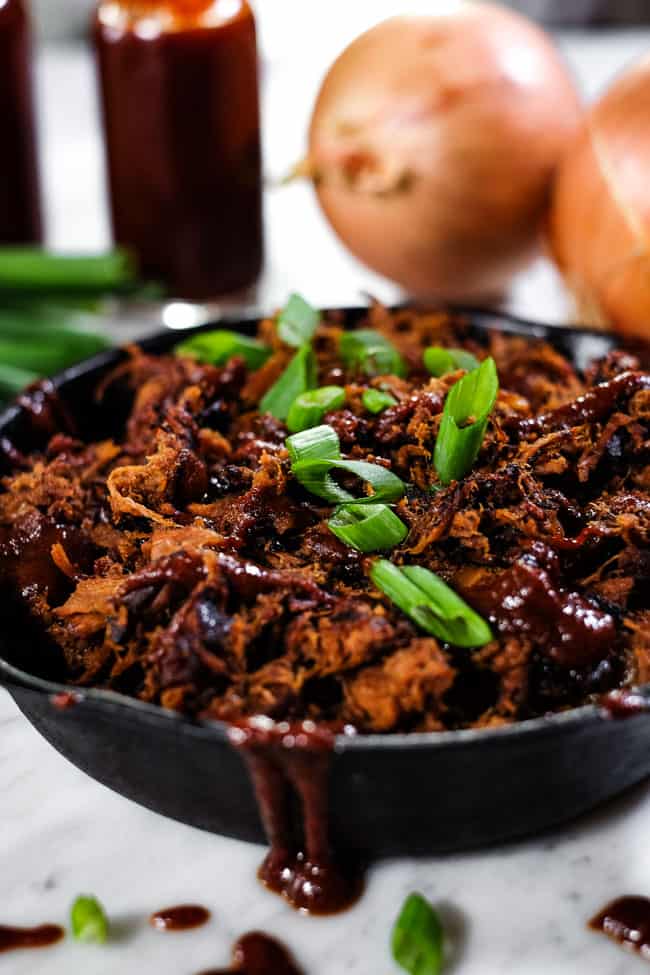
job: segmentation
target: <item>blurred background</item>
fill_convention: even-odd
[[[291,291],[300,290],[317,304],[358,303],[363,292],[370,292],[386,302],[400,296],[395,287],[361,265],[345,250],[321,214],[310,186],[301,182],[282,188],[280,181],[304,154],[307,128],[316,93],[331,62],[357,34],[386,17],[406,9],[402,0],[331,0],[326,5],[312,0],[276,0],[272,3],[254,2],[260,49],[264,155],[266,230],[266,263],[263,275],[249,301],[267,309],[282,304]],[[105,247],[110,241],[105,195],[105,177],[93,58],[86,39],[90,0],[31,0],[38,28],[37,67],[37,99],[47,244],[58,248],[88,250]],[[553,31],[584,94],[592,101],[628,63],[650,48],[650,5],[644,0],[514,0],[510,5],[555,23]],[[554,268],[542,258],[516,280],[508,305],[518,313],[560,321],[572,314]],[[414,0],[408,8],[431,11],[431,0]],[[439,0],[433,7],[438,10],[447,0]]]

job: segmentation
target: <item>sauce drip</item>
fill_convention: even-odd
[[[603,659],[611,652],[617,637],[614,619],[580,594],[561,588],[556,581],[560,569],[556,554],[539,540],[511,568],[494,575],[488,585],[467,590],[467,597],[473,608],[487,616],[500,632],[516,635],[529,634],[537,642],[543,644],[548,655],[564,667],[581,667]]]
[[[51,704],[59,711],[65,711],[73,708],[81,702],[82,698],[80,694],[73,692],[60,692],[55,694],[51,695],[50,700]]]
[[[650,375],[646,373],[626,371],[607,381],[599,384],[575,400],[545,414],[533,417],[516,420],[512,428],[521,438],[529,434],[543,434],[564,427],[571,427],[601,421],[611,413],[623,399],[627,399],[639,390],[650,388]]]
[[[613,901],[609,904],[589,922],[589,927],[606,935],[624,947],[638,953],[650,961],[650,899],[639,896],[624,896]]]
[[[616,720],[622,720],[642,714],[650,712],[650,703],[637,690],[625,688],[611,691],[603,695],[598,699],[597,704],[607,712],[609,717]]]
[[[157,911],[150,916],[149,923],[158,930],[165,931],[184,931],[199,927],[207,923],[210,918],[210,911],[201,905],[180,905]]]
[[[363,890],[363,874],[349,863],[341,863],[331,852],[329,830],[328,785],[330,759],[336,737],[331,730],[308,721],[295,724],[275,723],[269,719],[256,718],[245,724],[232,726],[229,733],[232,743],[242,751],[250,772],[270,850],[259,871],[259,878],[269,889],[281,895],[296,909],[313,914],[330,914],[345,910],[357,900]],[[300,828],[296,830],[292,814],[291,793],[298,798],[301,812]]]
[[[23,928],[0,925],[0,952],[22,949],[47,947],[55,944],[64,938],[65,934],[63,927],[52,924],[45,924],[29,928]]]
[[[204,971],[199,975],[231,975],[231,973],[240,973],[240,975],[303,975],[286,948],[278,941],[260,932],[253,932],[245,935],[237,941],[233,948],[233,958],[232,967],[227,969],[212,969]]]

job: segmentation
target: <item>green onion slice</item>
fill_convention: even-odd
[[[426,569],[416,566],[397,567],[388,560],[382,559],[375,562],[370,573],[373,583],[386,595],[408,616],[424,630],[445,642],[460,647],[480,647],[494,639],[489,625],[453,590],[438,576]]]
[[[338,409],[345,403],[345,389],[339,386],[326,386],[300,394],[294,401],[289,411],[287,419],[287,426],[290,432],[294,433],[302,431],[320,424],[323,417],[329,411]]]
[[[281,340],[286,344],[297,348],[311,340],[320,322],[320,313],[309,304],[301,295],[295,293],[290,296],[285,307],[277,317],[277,333]]]
[[[0,292],[22,293],[57,292],[109,293],[133,287],[136,282],[135,265],[129,253],[119,249],[102,254],[86,256],[55,254],[36,247],[19,247],[15,248],[0,248]]]
[[[405,486],[401,479],[382,466],[364,461],[356,461],[331,458],[322,460],[303,460],[293,465],[292,472],[299,482],[310,492],[332,503],[342,503],[355,502],[360,505],[380,502],[393,502],[399,500],[404,494]],[[341,470],[352,474],[369,484],[373,489],[373,494],[367,497],[357,498],[336,483],[331,475],[332,470]]]
[[[387,408],[396,404],[397,401],[390,393],[372,388],[363,391],[362,400],[363,405],[371,414],[378,414]]]
[[[431,905],[418,892],[408,895],[393,929],[391,941],[392,954],[396,962],[410,975],[440,975],[444,961],[444,934],[442,925],[438,915]]]
[[[317,368],[315,356],[310,346],[306,344],[300,347],[284,371],[273,385],[266,393],[261,400],[259,406],[261,412],[269,412],[279,420],[286,421],[291,406],[297,397],[308,390],[315,388],[317,381]]]
[[[175,355],[191,357],[214,365],[222,365],[235,356],[243,358],[249,368],[254,369],[260,368],[267,360],[271,354],[271,349],[258,340],[227,329],[220,329],[197,334],[174,347]]]
[[[489,415],[495,403],[499,389],[498,376],[494,359],[490,357],[483,361],[479,368],[470,372],[453,385],[447,396],[435,449],[434,458],[435,467],[443,484],[462,478],[471,468],[483,443]]]
[[[347,504],[338,508],[334,515],[328,522],[328,527],[340,540],[361,552],[371,552],[388,550],[401,543],[407,537],[408,529],[386,504]]]
[[[301,432],[288,437],[285,442],[292,464],[308,460],[338,459],[341,455],[339,438],[335,430],[330,425],[322,425]]]
[[[406,364],[397,350],[381,333],[371,329],[361,329],[344,333],[340,337],[339,353],[347,368],[358,369],[370,376],[387,375],[405,376],[407,371]]]
[[[103,943],[107,940],[109,928],[108,920],[104,910],[98,900],[91,896],[78,896],[72,905],[70,918],[72,931],[74,938],[79,941],[86,942]]]
[[[471,353],[461,348],[445,348],[438,346],[433,346],[425,350],[423,357],[425,366],[433,376],[440,377],[458,369],[469,371],[476,369],[480,366],[479,360]]]

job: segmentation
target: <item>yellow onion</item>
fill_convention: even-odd
[[[313,179],[322,209],[344,243],[359,259],[414,294],[446,300],[468,300],[499,293],[536,251],[555,165],[582,118],[580,101],[566,68],[549,38],[526,18],[489,3],[457,4],[452,13],[435,16],[401,16],[385,21],[356,39],[337,59],[323,82],[311,121],[306,171]]]
[[[650,338],[650,57],[646,57],[620,78],[591,110],[559,169],[554,188],[548,229],[551,250],[577,302],[579,315],[586,324],[611,326],[628,335]]]

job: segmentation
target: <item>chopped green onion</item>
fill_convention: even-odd
[[[292,466],[292,472],[299,482],[311,493],[333,503],[343,503],[354,502],[360,504],[398,501],[403,495],[406,487],[400,478],[382,466],[364,461],[354,461],[331,458],[320,460],[306,460],[300,461]],[[341,470],[354,475],[369,484],[373,489],[373,494],[364,498],[357,498],[336,483],[331,475],[331,470]]]
[[[433,376],[440,377],[458,369],[470,371],[479,367],[480,362],[474,355],[461,348],[444,348],[437,346],[433,346],[425,350],[423,357],[425,366]]]
[[[405,376],[407,371],[405,362],[392,344],[380,333],[371,329],[360,329],[355,331],[345,332],[341,336],[339,350],[341,358],[347,367],[359,369],[368,376],[387,375]]]
[[[335,430],[329,425],[323,425],[311,428],[288,437],[285,442],[292,464],[302,461],[309,460],[338,459],[341,455],[339,438]]]
[[[271,349],[258,340],[230,330],[221,329],[197,334],[174,347],[175,355],[189,357],[215,365],[221,365],[227,362],[231,357],[241,357],[250,369],[257,369],[265,363],[271,354]]]
[[[471,468],[483,443],[489,415],[497,398],[499,387],[498,377],[494,359],[490,357],[483,361],[479,368],[468,373],[451,388],[446,399],[434,454],[435,467],[443,484],[462,478]]]
[[[103,908],[96,898],[89,896],[78,896],[71,907],[71,926],[74,939],[84,942],[104,943],[107,939],[109,927],[108,920]]]
[[[303,393],[296,398],[290,408],[287,419],[287,428],[293,433],[319,425],[323,417],[329,411],[338,409],[345,403],[345,390],[339,386],[326,386]]]
[[[388,560],[382,559],[375,562],[370,573],[373,583],[399,607],[402,611],[427,632],[446,642],[459,647],[480,647],[494,639],[489,625],[453,590],[436,574],[418,566],[397,567]]]
[[[396,404],[397,401],[390,393],[372,388],[363,391],[362,400],[363,406],[370,412],[377,415],[387,408]]]
[[[101,255],[81,256],[54,254],[38,248],[26,247],[22,248],[0,248],[0,292],[7,291],[14,293],[31,292],[63,292],[104,293],[120,291],[133,286],[136,282],[135,264],[128,252],[118,249]]]
[[[328,522],[328,527],[341,541],[362,552],[368,552],[388,550],[401,543],[407,537],[408,529],[386,504],[347,504],[338,508],[334,515]]]
[[[320,321],[320,313],[309,304],[301,295],[294,293],[290,297],[285,307],[280,313],[277,320],[277,330],[279,338],[288,345],[295,347],[299,347],[311,340]]]
[[[317,367],[314,354],[309,344],[300,347],[284,371],[263,397],[259,405],[261,412],[269,412],[279,420],[286,421],[291,406],[296,398],[303,393],[316,386],[317,378]]]
[[[394,960],[410,975],[441,975],[444,959],[444,934],[441,922],[435,910],[420,894],[414,893],[407,897],[392,932],[391,945]]]

